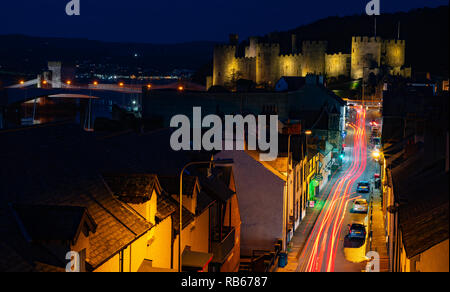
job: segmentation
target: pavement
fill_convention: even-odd
[[[381,190],[374,189],[372,196],[372,204],[371,221],[369,218],[369,232],[372,231],[372,235],[369,239],[367,247],[367,252],[372,251],[376,251],[379,255],[380,262],[379,271],[382,272],[389,272],[389,258],[386,240],[385,229],[385,220],[384,215],[382,209],[382,195]]]
[[[318,217],[320,214],[329,195],[331,186],[338,180],[341,169],[338,169],[332,176],[318,196],[317,201],[314,208],[307,208],[305,217],[303,219],[297,229],[294,233],[293,237],[289,244],[288,253],[288,263],[284,268],[278,267],[277,272],[298,272],[299,259],[307,240],[309,237],[316,222]]]

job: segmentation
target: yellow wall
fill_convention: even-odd
[[[419,272],[449,272],[449,241],[448,239],[434,246],[420,255],[419,259],[416,264],[416,270]]]
[[[152,266],[159,268],[171,268],[171,244],[172,224],[172,220],[171,215],[161,222],[154,228],[150,231],[147,237],[150,244],[148,248],[146,259],[152,260]]]
[[[209,210],[207,210],[196,218],[190,225],[183,229],[182,233],[182,237],[181,254],[186,246],[190,246],[192,251],[208,253],[209,251]],[[173,244],[174,252],[174,260],[173,258],[174,266],[173,264],[174,269],[178,269],[178,242],[179,238],[177,234]]]

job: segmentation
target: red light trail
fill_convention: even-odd
[[[354,131],[353,139],[354,145],[352,152],[353,159],[350,166],[339,179],[335,182],[331,188],[330,197],[320,215],[302,252],[301,258],[306,259],[301,270],[312,272],[325,271],[330,272],[334,271],[335,264],[335,260],[346,211],[349,201],[354,199],[349,197],[355,193],[349,193],[355,182],[364,172],[366,168],[367,152],[365,124],[366,113],[363,108],[357,112],[356,125],[351,124],[349,125]]]

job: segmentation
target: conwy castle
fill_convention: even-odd
[[[351,53],[327,54],[327,41],[303,41],[301,51],[297,51],[297,40],[296,35],[292,35],[291,43],[292,47],[291,53],[284,55],[280,53],[280,44],[276,43],[261,42],[258,37],[249,37],[249,45],[245,47],[245,55],[239,57],[238,52],[239,41],[237,35],[230,35],[230,44],[216,46],[214,50],[213,77],[208,81],[209,85],[231,87],[239,79],[253,80],[257,85],[272,87],[282,76],[305,76],[309,74],[325,75],[327,77],[344,77],[354,79],[367,79],[371,72],[377,75],[382,73],[407,77],[411,76],[411,68],[404,68],[405,60],[405,40],[383,40],[379,37],[352,37]]]

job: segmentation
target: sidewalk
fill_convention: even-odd
[[[290,248],[288,250],[288,264],[284,268],[278,267],[277,272],[296,272],[298,267],[300,257],[303,249],[321,212],[329,196],[331,187],[336,181],[340,176],[340,171],[337,171],[333,177],[326,185],[321,193],[317,199],[315,207],[306,209],[306,214],[296,231],[295,231],[292,239],[289,244]]]
[[[374,251],[378,253],[380,257],[380,272],[389,272],[389,258],[387,250],[385,231],[384,225],[385,223],[382,208],[381,195],[381,191],[375,188],[372,197],[372,221],[370,225],[370,232],[372,232],[372,236],[369,240],[367,247],[367,252]]]

